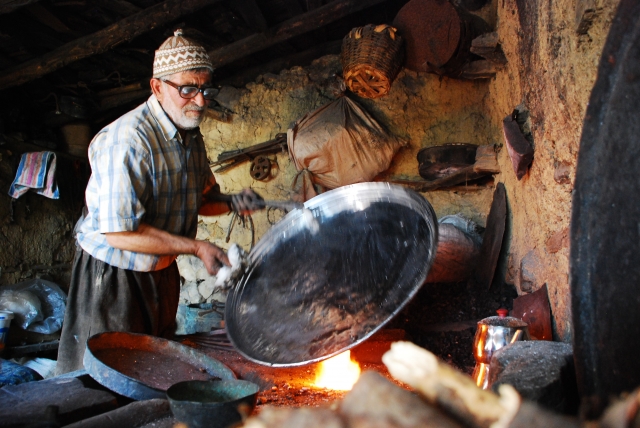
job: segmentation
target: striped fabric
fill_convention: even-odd
[[[37,193],[52,199],[59,199],[59,191],[55,180],[56,162],[56,156],[54,152],[48,151],[42,152],[29,152],[22,155],[16,176],[9,190],[9,194],[12,198],[16,199],[32,189]]]
[[[177,129],[165,113],[153,94],[148,101],[104,128],[95,136],[89,148],[89,155],[92,172],[86,191],[87,214],[79,227],[77,238],[81,247],[94,257],[116,267],[138,271],[151,271],[166,268],[177,256],[159,256],[120,250],[112,247],[106,242],[105,232],[135,231],[142,222],[173,234],[194,238],[197,231],[197,221],[203,190],[208,182],[214,184],[215,180],[209,167],[202,136],[198,130],[190,131],[183,145]]]

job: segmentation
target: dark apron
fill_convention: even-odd
[[[175,319],[179,300],[180,284],[179,272],[175,261],[168,267],[158,271],[140,272],[118,268],[96,259],[78,247],[74,261],[65,315],[59,347],[56,374],[62,374],[84,368],[83,359],[87,339],[91,336],[106,331],[124,331],[170,338],[175,330]]]

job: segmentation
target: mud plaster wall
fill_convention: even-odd
[[[14,177],[21,153],[0,147],[0,286],[14,284],[31,278],[44,278],[52,281],[64,288],[68,287],[71,264],[75,250],[75,246],[72,236],[73,227],[80,214],[82,195],[70,195],[70,188],[64,180],[60,189],[62,197],[58,200],[53,200],[29,191],[14,202],[12,209],[11,200],[7,193]]]
[[[365,100],[349,94],[392,133],[410,143],[397,154],[390,168],[382,178],[394,177],[419,179],[416,155],[420,148],[449,142],[466,142],[484,145],[498,143],[491,136],[490,122],[483,111],[489,87],[489,81],[464,81],[441,79],[434,75],[420,74],[405,70],[401,72],[388,95],[378,100]],[[273,138],[277,133],[286,132],[291,125],[305,114],[337,98],[339,83],[336,74],[342,72],[338,56],[328,56],[317,60],[309,67],[296,67],[276,75],[264,75],[240,91],[224,88],[234,95],[226,106],[234,112],[226,122],[210,117],[201,125],[210,159],[217,159],[219,152],[250,146]],[[226,172],[215,174],[223,192],[234,193],[249,186],[268,199],[287,199],[291,197],[291,187],[297,172],[287,153],[270,156],[274,163],[273,178],[267,181],[255,181],[250,175],[248,162]],[[462,213],[481,225],[485,224],[492,196],[492,188],[470,192],[432,192],[426,195],[439,217],[449,214]],[[235,241],[248,251],[251,244],[251,232],[237,224],[233,227],[229,244],[225,242],[232,216],[201,217],[198,238],[211,240],[225,247]],[[193,270],[203,299],[211,288],[199,261],[189,257],[180,257],[180,270],[193,278]],[[278,211],[256,212],[253,217],[256,242],[283,213]],[[186,280],[182,298],[198,296],[194,292],[195,285]]]
[[[572,329],[570,307],[568,230],[571,211],[571,195],[583,121],[591,90],[594,84],[602,50],[618,1],[595,1],[596,11],[592,24],[586,34],[577,34],[575,21],[577,0],[544,1],[540,0],[500,0],[492,4],[496,11],[499,39],[509,63],[490,83],[486,107],[495,140],[500,139],[501,121],[519,104],[530,113],[528,122],[535,151],[533,163],[529,172],[521,181],[516,181],[506,149],[501,150],[498,157],[502,172],[499,178],[506,185],[509,211],[507,281],[516,284],[520,293],[534,291],[547,283],[554,324],[554,332],[557,339],[570,341]]]
[[[465,142],[496,145],[502,173],[495,178],[505,183],[509,208],[505,262],[501,267],[508,282],[515,284],[520,293],[535,291],[546,282],[552,307],[556,339],[571,340],[568,276],[568,229],[571,207],[571,193],[583,117],[596,74],[596,68],[617,1],[598,0],[595,18],[587,33],[579,36],[575,30],[576,0],[494,0],[477,13],[497,28],[501,45],[509,62],[493,79],[482,81],[462,81],[406,71],[400,73],[387,97],[377,100],[356,99],[391,132],[409,141],[409,146],[398,153],[385,177],[417,177],[416,153],[420,148],[450,142]],[[287,69],[278,75],[265,75],[240,90],[228,89],[228,107],[235,113],[222,122],[219,115],[210,115],[202,126],[210,158],[214,160],[221,151],[243,147],[268,140],[279,132],[285,132],[293,121],[336,97],[334,73],[341,72],[337,56],[318,59],[311,67]],[[53,201],[30,193],[18,200],[12,222],[7,192],[16,162],[7,149],[1,149],[0,169],[0,286],[39,276],[48,276],[66,289],[74,247],[71,231],[79,212],[62,201]],[[501,120],[518,105],[530,112],[529,125],[535,150],[535,158],[529,174],[520,181],[516,180],[502,139]],[[265,182],[251,180],[246,163],[226,173],[216,174],[224,192],[235,192],[250,186],[267,198],[282,199],[289,197],[291,183],[296,171],[285,153],[271,156],[275,163],[274,178]],[[485,225],[493,189],[473,192],[432,192],[424,194],[434,207],[438,216],[461,212],[480,224]],[[185,282],[183,303],[225,298],[214,294],[212,279],[207,277],[197,259],[180,257],[180,266]],[[198,238],[210,240],[225,248],[236,241],[247,250],[251,244],[251,233],[237,224],[233,229],[229,243],[225,242],[231,216],[200,218]],[[282,213],[272,211],[254,214],[256,242]]]
[[[577,0],[544,1],[540,0],[494,0],[477,13],[497,29],[508,64],[489,80],[464,81],[402,70],[387,96],[377,100],[367,100],[350,95],[390,131],[408,141],[409,145],[397,154],[389,170],[378,178],[417,178],[416,153],[423,147],[452,142],[463,142],[496,146],[501,172],[495,179],[506,185],[509,211],[504,256],[497,275],[516,286],[519,294],[531,292],[547,284],[553,319],[555,339],[571,341],[570,293],[568,283],[568,234],[574,173],[583,119],[601,52],[617,1],[598,1],[594,20],[586,34],[577,34],[575,20]],[[337,56],[329,56],[317,60],[309,67],[296,67],[276,75],[262,75],[257,81],[238,91],[230,90],[229,107],[234,113],[225,122],[210,117],[202,126],[210,159],[215,159],[220,152],[252,145],[272,138],[306,113],[336,98],[334,73],[341,73]],[[235,192],[244,187],[252,187],[267,198],[287,199],[296,170],[286,154],[271,156],[276,166],[272,180],[263,182],[251,180],[248,163],[216,176],[224,192]],[[516,178],[502,137],[502,119],[517,107],[530,116],[524,130],[530,132],[535,151],[535,158],[529,173],[519,182]],[[439,216],[461,212],[484,227],[494,189],[477,191],[458,192],[440,191],[424,193]],[[212,240],[226,247],[225,239],[230,221],[228,217],[200,219],[199,238]],[[270,220],[279,219],[279,213],[258,213],[253,216],[257,240],[268,229]],[[250,243],[249,233],[236,226],[229,238],[248,249]]]

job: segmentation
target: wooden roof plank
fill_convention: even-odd
[[[0,89],[16,86],[40,77],[81,59],[97,54],[106,52],[119,44],[132,39],[161,25],[174,21],[179,17],[193,12],[222,0],[167,0],[159,4],[123,19],[118,22],[91,35],[85,36],[68,43],[53,51],[33,60],[28,61],[7,71],[0,78]]]
[[[246,24],[252,29],[258,31],[265,31],[268,27],[267,22],[263,14],[255,0],[235,0],[231,5],[242,17]]]
[[[0,0],[0,14],[10,13],[19,8],[31,4],[36,3],[41,0]]]
[[[266,48],[285,41],[291,38],[322,27],[343,17],[383,2],[387,0],[336,0],[319,8],[292,18],[262,33],[257,33],[218,49],[209,52],[214,68],[217,68],[228,64]]]
[[[62,22],[52,13],[46,8],[40,4],[32,4],[26,8],[29,14],[35,18],[36,20],[50,28],[59,33],[74,34],[74,32]]]

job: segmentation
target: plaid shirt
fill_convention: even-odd
[[[88,212],[78,230],[77,238],[80,246],[94,257],[116,267],[138,271],[150,271],[163,269],[173,262],[177,256],[170,255],[159,256],[115,249],[108,244],[104,232],[136,231],[141,222],[173,234],[195,238],[197,230],[198,212],[201,205],[203,191],[207,183],[216,184],[209,166],[202,136],[199,131],[188,132],[184,145],[175,126],[163,110],[154,94],[146,102],[102,129],[94,138],[89,148],[89,156],[92,172],[86,191],[86,201]]]

